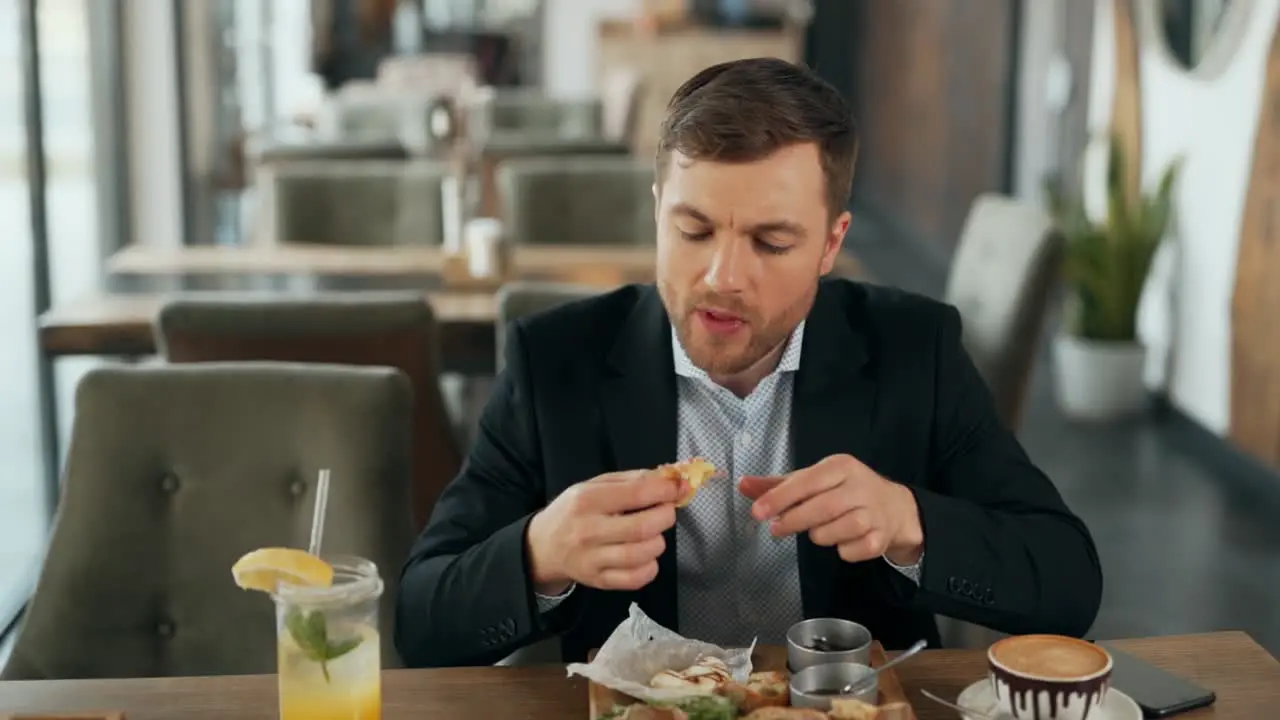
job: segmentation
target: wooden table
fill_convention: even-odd
[[[437,277],[444,267],[445,255],[439,246],[337,246],[281,244],[259,247],[187,246],[168,248],[130,246],[111,256],[105,265],[112,275],[146,275],[151,276],[204,275],[242,276],[283,275],[366,277]],[[512,262],[521,278],[600,284],[651,281],[654,273],[655,251],[653,246],[548,246],[516,246],[512,252]],[[847,270],[857,264],[847,257],[842,267]]]
[[[505,720],[587,720],[587,683],[580,678],[567,678],[559,665],[524,668],[487,668],[387,671],[384,675],[384,717],[388,720],[428,720],[491,716]],[[241,676],[216,678],[19,682],[0,683],[0,708],[10,712],[47,712],[97,710],[124,710],[127,720],[209,719],[272,720],[277,717],[275,676]],[[1280,664],[1242,632],[1217,633],[1121,641],[1115,645],[1217,692],[1218,700],[1214,707],[1178,716],[1190,720],[1254,720],[1275,717],[1280,706]],[[920,720],[954,720],[957,715],[919,696],[921,687],[951,698],[986,672],[982,651],[928,651],[898,668],[901,679]]]
[[[170,294],[163,293],[108,293],[87,296],[75,302],[57,305],[39,318],[39,334],[41,349],[48,357],[89,356],[139,358],[154,355],[157,351],[152,322]],[[424,295],[432,305],[438,321],[443,371],[472,375],[491,374],[495,365],[495,324],[497,316],[497,299],[493,294],[428,291]],[[200,297],[210,293],[183,293],[183,297]]]
[[[169,296],[236,292],[301,293],[323,290],[422,290],[431,303],[439,321],[442,368],[446,371],[478,376],[492,373],[495,365],[495,331],[497,304],[493,289],[458,289],[441,280],[445,254],[436,247],[348,247],[283,245],[257,248],[198,246],[161,249],[134,246],[109,258],[106,291],[56,305],[38,319],[41,351],[49,358],[72,356],[142,357],[156,353],[152,321]],[[656,250],[652,247],[589,247],[543,246],[517,248],[512,255],[513,275],[518,279],[582,284],[607,290],[624,284],[653,282]],[[835,273],[849,278],[860,276],[859,264],[846,254],[838,260]]]

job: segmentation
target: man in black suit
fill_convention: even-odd
[[[709,67],[680,87],[667,108],[657,160],[657,284],[625,288],[517,322],[510,327],[505,369],[482,417],[475,445],[458,478],[443,493],[403,572],[397,607],[397,647],[410,666],[489,664],[544,637],[559,636],[565,661],[581,660],[625,618],[632,601],[657,621],[686,635],[723,644],[781,641],[789,624],[805,617],[836,616],[861,622],[889,649],[938,636],[934,613],[1012,633],[1049,632],[1081,636],[1092,624],[1100,603],[1101,571],[1091,535],[998,419],[984,385],[963,349],[956,310],[907,293],[828,278],[850,222],[847,206],[858,142],[850,112],[838,92],[808,71],[776,59],[752,59]],[[688,507],[675,507],[684,490],[653,468],[697,455],[708,458],[728,476],[708,483]]]

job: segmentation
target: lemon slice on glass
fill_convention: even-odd
[[[309,587],[328,587],[332,585],[334,573],[333,567],[322,559],[305,551],[293,548],[274,547],[254,550],[241,557],[233,566],[232,573],[236,584],[243,589],[274,593],[281,583]]]

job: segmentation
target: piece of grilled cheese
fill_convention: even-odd
[[[876,706],[856,699],[833,699],[829,716],[830,720],[914,720],[914,714],[910,706],[903,702],[895,702],[880,706]]]
[[[759,671],[751,674],[745,685],[734,682],[728,683],[716,691],[733,701],[739,708],[742,714],[746,714],[763,707],[782,707],[790,705],[789,677],[785,672],[773,671]]]
[[[746,715],[744,720],[828,720],[828,715],[820,710],[805,708],[783,707],[775,707],[771,706],[755,710]]]
[[[696,457],[689,460],[663,465],[658,470],[674,481],[683,480],[688,483],[688,491],[677,503],[677,507],[684,507],[688,505],[702,486],[716,475],[717,469],[713,464],[700,457]]]

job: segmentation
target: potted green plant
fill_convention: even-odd
[[[1079,196],[1068,199],[1053,182],[1046,189],[1052,219],[1064,242],[1065,318],[1054,344],[1055,377],[1059,401],[1066,415],[1081,419],[1108,419],[1137,412],[1147,404],[1143,373],[1146,353],[1136,334],[1137,310],[1154,254],[1166,235],[1172,212],[1172,192],[1181,162],[1176,161],[1166,168],[1154,193],[1148,194],[1128,188],[1126,160],[1121,143],[1114,137],[1110,138],[1106,174],[1106,207],[1101,220],[1091,218]]]

